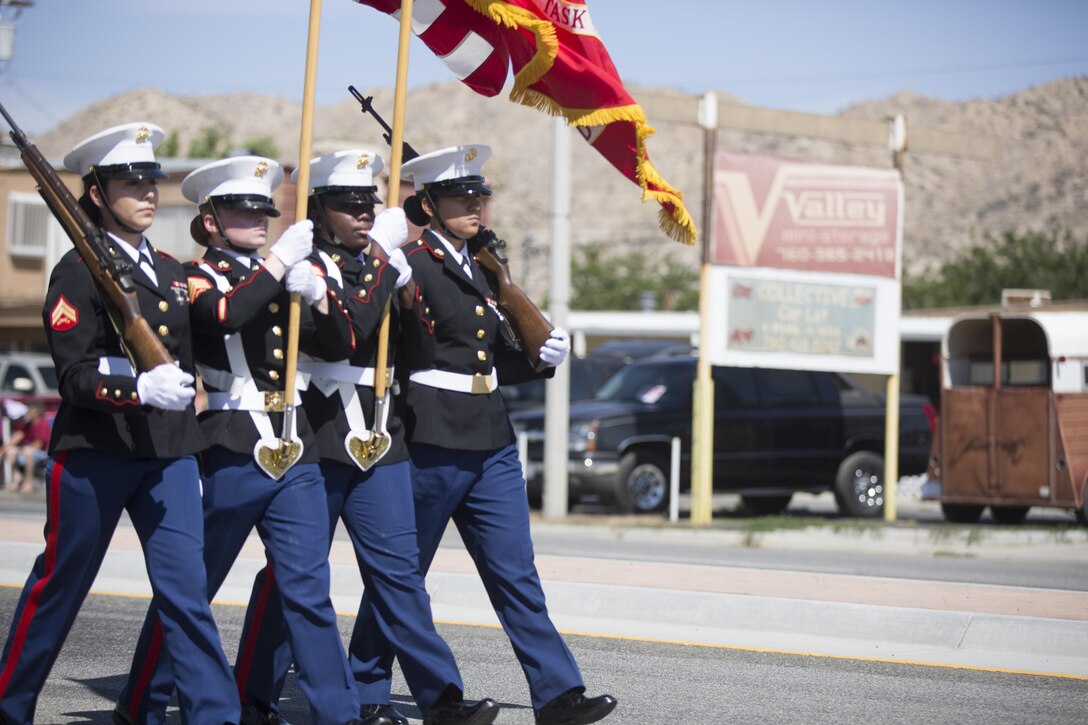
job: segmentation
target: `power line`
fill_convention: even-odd
[[[22,87],[10,76],[1,77],[6,85],[16,92],[25,101],[48,119],[50,123],[56,125],[60,123],[62,119],[60,119]]]

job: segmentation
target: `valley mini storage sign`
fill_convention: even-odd
[[[902,219],[902,185],[897,171],[813,164],[722,152],[716,158],[711,283],[711,337],[708,350],[712,364],[892,374],[898,370],[900,297],[899,275]]]

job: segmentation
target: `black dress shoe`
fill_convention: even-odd
[[[136,721],[121,704],[117,704],[114,709],[112,715],[112,721],[113,725],[136,725]]]
[[[423,721],[424,725],[490,725],[496,718],[500,708],[497,702],[488,697],[477,702],[461,700],[434,705],[426,714]]]
[[[255,703],[249,703],[243,706],[241,716],[240,725],[291,725],[281,718],[278,713]]]
[[[544,705],[536,714],[535,725],[585,725],[604,719],[615,707],[618,701],[609,694],[591,698],[585,697],[581,688],[574,688],[563,693]]]
[[[388,717],[383,715],[364,715],[363,717],[353,720],[345,725],[394,725],[394,721]]]
[[[360,715],[364,722],[367,717],[376,715],[383,716],[396,725],[409,725],[409,719],[397,710],[390,704],[367,704],[361,706]]]

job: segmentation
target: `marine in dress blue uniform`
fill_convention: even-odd
[[[298,367],[310,380],[302,400],[314,428],[328,500],[330,538],[341,518],[352,540],[365,589],[360,617],[372,617],[395,650],[403,673],[426,723],[488,724],[498,715],[498,704],[491,700],[463,701],[463,684],[452,652],[436,631],[419,563],[411,485],[401,420],[392,414],[389,388],[380,414],[376,413],[374,382],[379,327],[386,304],[410,281],[410,269],[400,248],[408,234],[403,210],[389,208],[375,219],[374,208],[380,202],[375,181],[384,166],[380,154],[368,149],[350,149],[311,160],[309,215],[314,222],[316,249],[309,259],[342,301],[351,316],[357,345],[349,359],[333,362],[303,358]],[[246,661],[239,663],[239,688],[245,699],[273,712],[291,661],[275,584],[265,569],[256,578],[240,649]],[[356,681],[364,715],[383,715],[401,724],[409,722],[390,705],[390,680],[383,675]],[[390,449],[374,463],[349,442],[369,440],[372,430],[389,435]],[[396,339],[396,316],[393,312],[390,340]],[[348,659],[356,665],[354,639]]]
[[[301,347],[316,356],[342,359],[351,353],[352,339],[349,317],[306,259],[312,249],[312,225],[307,219],[290,226],[273,246],[267,259],[259,257],[269,216],[278,216],[270,195],[284,175],[278,163],[267,158],[245,156],[214,162],[192,172],[182,183],[182,193],[201,207],[192,227],[196,239],[210,245],[204,258],[186,265],[197,368],[208,394],[208,408],[199,419],[210,446],[203,455],[205,550],[209,595],[215,595],[254,526],[261,537],[282,598],[287,634],[297,663],[300,687],[309,700],[314,722],[329,725],[357,722],[359,707],[329,594],[328,526],[324,488],[317,464],[318,451],[304,412],[297,408],[293,426],[285,431],[285,341],[288,330],[289,292],[298,292],[304,302]],[[151,604],[119,707],[141,722],[161,722],[171,691],[170,661],[155,655],[154,641],[159,620],[158,606]],[[261,446],[277,444],[280,435],[302,445],[300,458],[284,470],[273,468],[257,455]]]
[[[46,550],[36,561],[19,601],[0,663],[0,722],[31,723],[40,691],[99,568],[122,511],[127,511],[141,541],[161,624],[159,643],[173,658],[182,713],[190,722],[237,723],[240,713],[231,675],[208,604],[202,549],[204,541],[197,453],[205,446],[193,405],[193,361],[186,276],[180,263],[154,248],[143,234],[153,220],[158,200],[157,179],[164,177],[152,150],[163,139],[162,129],[147,122],[113,127],[78,144],[65,157],[65,167],[82,175],[86,191],[79,202],[133,263],[132,277],[141,312],[178,365],[163,364],[150,371],[136,373],[109,319],[102,295],[82,258],[73,249],[64,255],[51,274],[42,318],[57,371],[62,401],[54,423],[47,469]]]
[[[590,723],[605,717],[616,705],[615,699],[607,695],[587,699],[583,679],[574,658],[548,616],[543,590],[534,564],[524,480],[507,411],[496,385],[550,376],[569,352],[569,337],[557,328],[539,352],[546,367],[535,371],[498,308],[492,287],[468,252],[466,241],[479,232],[481,197],[491,195],[481,171],[491,149],[482,145],[462,145],[420,156],[403,165],[404,178],[413,180],[423,211],[430,217],[431,229],[404,251],[412,270],[412,296],[401,312],[403,346],[397,369],[408,385],[401,412],[404,421],[411,468],[421,566],[427,572],[451,517],[475,563],[489,597],[519,659],[529,685],[537,724]],[[387,675],[393,651],[371,619],[367,634],[356,632],[360,660],[376,675]]]

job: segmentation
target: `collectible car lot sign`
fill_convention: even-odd
[[[711,296],[712,321],[709,349],[712,364],[892,374],[898,370],[900,297],[899,266],[901,244],[902,184],[896,171],[805,163],[722,152],[716,157],[714,241],[712,245]]]

